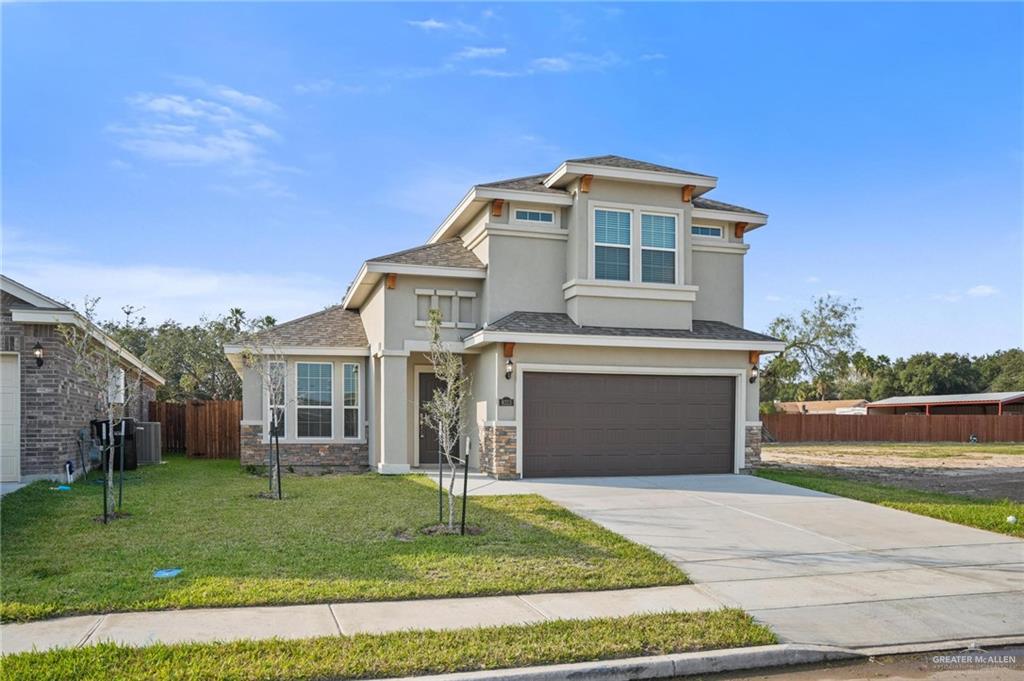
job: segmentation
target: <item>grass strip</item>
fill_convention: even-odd
[[[5,656],[0,674],[3,679],[61,680],[70,678],[85,680],[221,679],[225,680],[350,678],[357,679],[494,669],[656,655],[702,650],[765,645],[777,642],[771,631],[738,609],[709,612],[657,614],[586,620],[561,620],[529,625],[480,628],[437,632],[428,631],[291,640],[249,641],[232,643],[155,645],[139,649],[111,644]]]
[[[803,472],[762,469],[757,471],[758,476],[784,483],[872,503],[950,522],[1018,537],[1024,537],[1024,504],[1006,500],[1002,501],[972,498],[965,496],[915,490],[892,486],[858,481],[837,476]],[[1011,515],[1019,520],[1014,524],[1007,521]]]

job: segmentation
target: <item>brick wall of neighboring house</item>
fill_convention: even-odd
[[[368,445],[364,444],[330,443],[282,443],[280,445],[281,466],[287,473],[308,474],[317,474],[331,472],[363,472],[369,469]],[[269,445],[263,441],[263,426],[259,424],[242,424],[240,437],[241,449],[241,465],[266,466],[267,462]]]
[[[516,469],[516,426],[486,424],[481,427],[479,439],[480,443],[480,470],[499,479],[512,479],[518,477]]]
[[[762,426],[759,425],[755,426],[746,426],[745,431],[745,469],[750,470],[760,465],[761,461]]]
[[[5,293],[0,318],[2,328],[2,349],[20,352],[21,408],[21,475],[23,479],[50,477],[57,479],[63,477],[64,461],[71,460],[79,469],[78,433],[81,428],[88,427],[90,420],[100,416],[97,398],[72,371],[72,355],[54,325],[13,324],[8,306],[12,298]],[[148,401],[155,396],[155,387],[144,385],[142,404],[135,406],[131,415],[145,419],[148,415]],[[38,368],[32,350],[37,342],[43,347],[44,365]]]

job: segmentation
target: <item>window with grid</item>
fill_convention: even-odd
[[[282,361],[269,361],[268,366],[268,376],[269,380],[268,393],[268,414],[267,425],[269,434],[285,438],[285,417],[286,363]],[[276,412],[276,433],[274,418]]]
[[[626,281],[630,281],[631,227],[631,212],[599,209],[595,211],[595,279]]]
[[[297,383],[296,397],[297,405],[297,437],[332,438],[333,403],[332,392],[332,371],[333,367],[331,363],[308,363],[296,363]]]
[[[343,364],[343,438],[357,438],[361,436],[359,418],[359,401],[360,397],[359,384],[359,364]]]
[[[519,221],[537,222],[550,224],[554,222],[554,212],[530,210],[524,210],[520,209],[515,211],[515,219]]]
[[[641,248],[642,282],[674,284],[676,279],[676,220],[674,216],[650,214],[641,214]]]
[[[715,226],[697,225],[695,224],[691,226],[691,234],[698,236],[718,238],[721,238],[723,234],[721,226]]]

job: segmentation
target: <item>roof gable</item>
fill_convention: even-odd
[[[284,347],[322,347],[326,348],[341,347],[367,347],[368,343],[359,313],[344,309],[342,305],[334,305],[318,312],[285,322],[257,334],[255,340],[274,344]]]
[[[417,265],[436,267],[484,268],[483,264],[476,255],[465,247],[461,239],[455,238],[448,240],[416,247],[370,259],[366,262],[377,263],[387,263]]]

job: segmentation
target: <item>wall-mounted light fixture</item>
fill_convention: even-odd
[[[749,383],[753,384],[758,380],[759,374],[759,364],[760,352],[756,351],[750,351],[748,358],[752,366],[750,372]]]
[[[759,374],[759,368],[757,364],[753,364],[751,368],[749,380],[749,383],[753,384],[758,380]]]
[[[42,366],[44,362],[44,349],[40,342],[37,341],[33,347],[33,356],[34,356],[37,368]]]
[[[503,356],[507,359],[505,367],[505,376],[506,380],[511,379],[514,371],[513,357],[514,353],[515,343],[507,342],[503,346]]]

